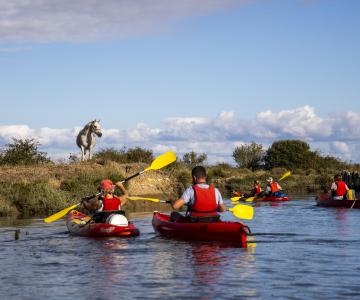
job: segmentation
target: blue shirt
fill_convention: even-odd
[[[192,186],[189,186],[184,192],[181,197],[188,206],[192,206],[194,202],[194,191]],[[220,192],[217,188],[215,188],[215,192],[216,202],[218,206],[224,203]],[[206,189],[209,188],[209,185],[205,183],[201,183],[196,185],[198,186],[198,187]]]

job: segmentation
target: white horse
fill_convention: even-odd
[[[86,151],[89,151],[89,158],[91,161],[93,154],[93,150],[96,144],[96,136],[101,137],[102,135],[100,123],[100,120],[95,120],[86,124],[84,128],[80,131],[77,137],[76,142],[78,146],[81,150],[82,156],[81,160],[84,161],[85,159]]]

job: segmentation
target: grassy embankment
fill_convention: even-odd
[[[81,197],[96,193],[96,189],[100,181],[105,178],[109,178],[114,181],[121,180],[145,168],[147,164],[120,164],[113,162],[107,162],[101,165],[95,162],[77,163],[68,164],[43,164],[31,166],[0,166],[0,216],[16,215],[29,216],[46,216],[78,202]],[[127,187],[131,195],[151,197],[157,197],[163,199],[175,198],[179,196],[187,185],[191,184],[191,170],[183,164],[178,163],[159,171],[150,171],[128,182]],[[247,169],[232,168],[225,165],[208,167],[209,181],[214,182],[220,189],[225,197],[229,197],[232,190],[239,190],[243,192],[248,192],[254,179],[259,179],[264,185],[266,177],[271,176],[278,178],[287,170],[283,169],[274,169],[270,171],[257,171],[253,172]],[[316,193],[328,185],[331,181],[331,173],[318,173],[312,170],[304,171],[294,171],[292,176],[285,179],[281,184],[288,193]],[[161,204],[144,201],[129,201],[125,207],[128,212],[137,211],[150,211],[167,207],[166,204]]]

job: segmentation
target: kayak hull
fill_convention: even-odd
[[[351,208],[360,208],[360,201],[358,200],[335,200],[331,198],[332,197],[326,194],[321,194],[316,197],[316,201],[318,206],[327,207],[332,207]]]
[[[288,196],[281,197],[271,196],[266,196],[268,197],[264,197],[256,199],[256,201],[266,201],[271,202],[284,201],[288,201],[290,200]]]
[[[127,237],[138,236],[140,233],[138,229],[131,222],[126,226],[119,226],[111,224],[103,223],[96,223],[92,222],[86,223],[91,220],[91,217],[83,213],[76,210],[72,210],[67,216],[66,224],[68,229],[72,235],[82,236],[89,237]]]
[[[199,223],[201,222],[194,223],[172,222],[169,215],[163,214],[158,212],[154,212],[152,223],[154,230],[159,234],[171,238],[201,241],[217,241],[224,242],[239,243],[244,247],[246,246],[247,236],[249,233],[248,227],[239,222],[223,222],[223,221],[212,223]]]

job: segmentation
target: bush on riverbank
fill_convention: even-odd
[[[82,197],[97,193],[97,187],[102,179],[108,178],[115,182],[123,179],[144,169],[148,164],[120,164],[113,162],[106,162],[104,165],[93,162],[78,163],[25,166],[4,166],[0,168],[0,216],[14,215],[31,216],[45,216],[51,214],[71,205],[78,203]],[[171,175],[163,170],[147,172],[128,182],[127,187],[131,194],[141,196],[169,197],[174,198],[176,186],[176,180],[171,179]],[[151,205],[142,201],[133,201],[126,204],[126,209],[130,211],[141,208],[149,208]],[[151,209],[156,209],[156,205]]]
[[[43,163],[49,163],[50,159],[48,158],[46,153],[39,151],[38,148],[41,145],[33,139],[20,139],[12,138],[12,142],[6,145],[5,148],[0,151],[0,165],[33,165]]]

